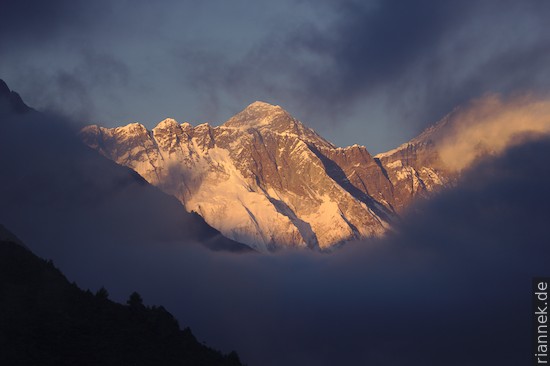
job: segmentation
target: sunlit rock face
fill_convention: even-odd
[[[392,206],[396,212],[401,212],[405,209],[416,199],[420,197],[426,198],[444,187],[451,185],[456,181],[457,173],[442,162],[437,145],[441,130],[445,129],[448,122],[446,117],[435,125],[427,129],[420,135],[395,149],[376,155],[375,158],[383,168],[393,188]]]
[[[116,162],[134,169],[148,181],[178,198],[188,210],[197,212],[211,225],[228,237],[262,251],[268,251],[287,246],[327,249],[347,241],[382,235],[390,228],[393,220],[416,196],[424,196],[448,183],[448,174],[436,164],[438,159],[427,138],[409,143],[391,152],[372,157],[363,145],[338,148],[301,123],[280,107],[261,102],[255,102],[220,126],[180,124],[172,119],[165,119],[149,132],[143,125],[135,123],[112,129],[92,125],[82,129],[81,134],[84,143]]]

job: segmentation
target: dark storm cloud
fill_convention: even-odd
[[[0,48],[5,47],[6,43],[16,48],[20,42],[34,43],[47,40],[62,32],[69,31],[79,28],[92,27],[94,17],[99,17],[108,3],[103,1],[95,2],[88,2],[65,0],[42,1],[38,0],[6,0],[2,2],[0,16]]]
[[[2,3],[0,18],[0,50],[14,58],[7,62],[3,71],[18,85],[18,89],[30,103],[42,110],[51,111],[81,122],[88,121],[98,115],[97,104],[103,98],[117,101],[117,92],[128,87],[131,74],[129,67],[121,58],[91,40],[99,36],[105,26],[105,20],[112,16],[113,4],[105,1],[86,2],[57,0],[44,2],[27,0],[19,1],[7,1]]]
[[[338,35],[338,41],[328,45],[326,52],[335,59],[336,70],[331,79],[334,86],[333,92],[320,98],[332,99],[341,96],[345,100],[351,100],[379,93],[387,93],[386,102],[396,108],[409,113],[410,122],[432,123],[455,106],[488,92],[547,91],[549,75],[545,66],[550,60],[550,37],[545,30],[545,18],[550,12],[550,5],[546,2],[512,2],[428,1],[416,2],[384,1],[372,9],[364,12],[359,9],[348,8],[335,30]]]
[[[337,24],[324,34],[294,34],[290,42],[291,48],[304,48],[309,52],[329,58],[334,69],[328,69],[330,83],[323,83],[324,88],[319,91],[327,94],[323,98],[338,100],[355,94],[359,90],[375,89],[391,80],[401,79],[408,69],[424,54],[431,51],[434,45],[440,43],[468,12],[468,4],[451,5],[447,2],[422,1],[418,2],[382,1],[373,3],[347,2],[335,6],[340,18]],[[315,75],[306,75],[309,79],[305,83],[317,88]]]
[[[326,8],[327,18],[333,20],[321,25],[307,22],[290,29],[279,28],[235,63],[228,62],[214,53],[206,63],[206,55],[199,61],[200,73],[191,72],[191,78],[213,94],[219,94],[221,85],[228,94],[247,100],[260,96],[293,108],[312,121],[336,123],[347,119],[354,107],[365,106],[364,114],[383,103],[387,119],[405,119],[407,123],[418,125],[431,124],[458,105],[488,92],[513,93],[520,91],[547,93],[550,76],[546,66],[550,61],[550,36],[545,25],[550,11],[550,3],[537,1],[518,2],[512,1],[424,1],[410,2],[393,0],[364,2],[351,1],[339,2],[326,1],[314,5]]]

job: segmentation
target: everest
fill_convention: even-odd
[[[123,127],[109,128],[92,125],[83,128],[80,135],[85,144],[121,165],[132,168],[150,183],[178,199],[187,209],[201,215],[207,223],[229,238],[248,245],[259,252],[273,251],[283,247],[300,247],[325,250],[349,241],[381,236],[391,228],[392,224],[414,199],[427,196],[452,182],[453,174],[441,163],[431,138],[437,127],[426,130],[423,134],[394,150],[373,157],[364,146],[337,147],[297,120],[281,107],[262,102],[254,102],[222,125],[214,127],[206,123],[193,127],[190,123],[180,124],[172,119],[165,119],[149,132],[142,124],[133,123]]]

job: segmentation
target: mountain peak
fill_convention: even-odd
[[[156,127],[152,130],[161,129],[169,129],[174,128],[179,126],[179,124],[175,119],[171,118],[166,118],[158,123]]]
[[[242,128],[259,128],[270,125],[282,119],[289,121],[293,119],[291,115],[279,106],[260,101],[255,101],[249,105],[243,110],[228,120],[224,125],[225,127]]]
[[[280,106],[261,101],[255,101],[246,107],[245,110],[279,110],[283,109]]]
[[[223,127],[247,131],[250,129],[256,129],[260,134],[269,133],[274,133],[289,136],[294,136],[304,141],[320,146],[334,147],[331,143],[324,139],[315,132],[278,105],[274,105],[260,101],[256,101],[234,116],[224,123]]]

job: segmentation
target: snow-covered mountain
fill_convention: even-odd
[[[103,256],[115,263],[116,254],[128,250],[127,254],[136,248],[150,246],[156,248],[161,247],[168,242],[176,242],[182,245],[203,245],[213,250],[250,251],[248,246],[229,240],[207,224],[200,215],[187,213],[175,198],[150,185],[136,172],[126,167],[116,164],[84,146],[75,134],[76,130],[57,116],[39,112],[27,106],[19,96],[0,79],[0,184],[0,222],[18,233],[19,237],[38,254],[50,258],[55,258],[71,274],[71,268],[78,268],[78,273],[85,273],[83,262],[92,263],[90,256]],[[4,230],[0,227],[0,239],[5,238]],[[82,276],[86,280],[94,276]],[[8,235],[9,240],[18,241]]]
[[[307,247],[325,249],[345,241],[383,235],[399,213],[417,196],[424,196],[449,182],[449,174],[439,162],[437,154],[430,139],[433,129],[397,149],[372,157],[364,146],[336,147],[300,122],[280,107],[261,102],[255,102],[220,126],[213,127],[206,123],[194,127],[187,123],[180,124],[172,119],[165,119],[150,131],[137,122],[118,128],[106,128],[93,125],[85,127],[80,134],[85,143],[107,157],[136,171],[152,184],[177,197],[189,211],[196,211],[212,226],[231,239],[247,244],[260,251],[269,251],[281,246]]]

